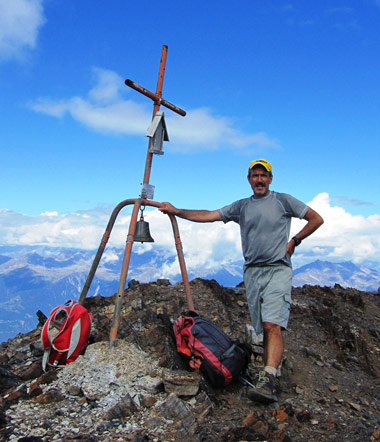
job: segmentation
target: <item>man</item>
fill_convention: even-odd
[[[257,334],[263,332],[264,356],[264,370],[259,373],[256,388],[249,390],[249,397],[254,400],[268,403],[277,401],[279,390],[279,382],[277,378],[277,369],[280,364],[284,347],[282,332],[287,327],[291,302],[292,270],[290,257],[301,242],[323,224],[323,219],[318,213],[290,195],[268,190],[273,178],[271,164],[263,158],[252,162],[249,166],[248,177],[253,193],[252,197],[239,200],[218,210],[192,210],[178,209],[166,202],[161,204],[160,210],[194,222],[234,221],[240,225],[242,248],[245,261],[244,270],[244,280],[249,310],[253,327]],[[290,226],[292,216],[307,220],[305,226],[289,241]]]

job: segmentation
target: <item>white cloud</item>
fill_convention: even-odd
[[[24,49],[34,49],[36,46],[39,28],[45,23],[42,4],[42,0],[0,0],[0,58],[7,59],[22,56]]]
[[[102,224],[106,226],[107,218],[104,212],[100,213],[96,210],[85,213],[77,212],[59,215],[57,212],[46,212],[36,216],[31,216],[3,209],[0,212],[1,225],[0,230],[4,245],[41,245],[67,247],[65,246],[87,249],[96,248],[97,237],[102,235]]]
[[[322,227],[304,241],[296,250],[293,260],[295,267],[302,265],[317,259],[336,261],[350,260],[357,263],[368,260],[380,261],[380,215],[364,216],[351,214],[341,207],[331,205],[329,195],[321,192],[308,204],[322,215],[325,221]],[[109,208],[63,214],[49,212],[36,216],[29,216],[4,209],[0,210],[0,237],[4,239],[2,245],[41,245],[90,249],[97,249],[113,209]],[[223,265],[228,266],[241,259],[241,250],[239,228],[235,223],[193,223],[178,218],[179,229],[188,270],[200,276],[203,272],[213,270],[218,271]],[[141,254],[148,250],[155,250],[168,259],[173,259],[160,272],[168,278],[179,273],[179,267],[175,259],[176,251],[170,219],[157,210],[147,209],[144,213],[146,221],[150,222],[150,232],[156,243],[135,244],[133,250]],[[107,246],[123,248],[127,237],[130,219],[128,208],[117,219]],[[292,224],[292,234],[299,232],[304,221],[294,220]],[[110,261],[117,258],[111,253],[104,257]]]
[[[51,212],[47,211],[42,213],[39,215],[44,216],[58,216],[58,212],[57,211],[53,211]]]
[[[366,217],[359,215],[352,215],[343,208],[338,206],[331,205],[328,193],[321,193],[307,204],[317,211],[324,219],[324,223],[313,235],[306,239],[300,248],[298,249],[293,261],[301,263],[306,260],[310,261],[310,255],[315,259],[341,261],[349,260],[358,263],[365,260],[380,261],[380,215],[377,214]],[[292,234],[298,233],[304,221],[294,220],[292,226]]]
[[[244,133],[238,130],[233,127],[233,122],[230,118],[213,115],[212,110],[207,108],[201,108],[188,111],[185,118],[170,114],[167,118],[169,130],[170,139],[173,139],[174,149],[183,151],[183,149],[192,145],[198,146],[210,150],[215,150],[225,146],[236,148],[257,147],[278,149],[280,147],[279,143],[262,132],[251,134]]]
[[[150,123],[152,115],[152,107],[148,104],[140,104],[132,100],[122,98],[128,91],[121,77],[115,72],[94,67],[93,72],[95,84],[85,97],[72,97],[65,99],[40,98],[29,104],[32,110],[58,118],[68,115],[75,120],[96,131],[115,134],[138,135],[144,135]],[[205,108],[189,110],[185,118],[176,115],[162,107],[167,123],[170,140],[168,147],[170,149],[183,151],[195,146],[199,149],[215,150],[222,147],[243,148],[280,148],[279,143],[262,132],[254,133],[245,133],[235,128],[233,120],[226,117],[214,115],[211,109]]]
[[[120,98],[120,94],[119,90],[123,84],[122,79],[118,74],[112,71],[98,68],[93,68],[93,74],[96,85],[91,89],[89,93],[89,97],[96,102],[103,103],[111,102]]]

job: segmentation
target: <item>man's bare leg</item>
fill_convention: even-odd
[[[273,367],[277,369],[280,364],[284,349],[284,345],[282,333],[281,326],[268,322],[263,322],[264,332],[264,362],[265,366]]]

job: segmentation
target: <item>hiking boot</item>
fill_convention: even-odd
[[[257,381],[255,387],[250,389],[248,392],[248,396],[251,400],[263,403],[270,403],[277,402],[278,398],[277,396],[280,392],[279,380],[274,376],[264,371],[259,372]]]

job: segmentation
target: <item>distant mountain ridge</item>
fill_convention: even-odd
[[[34,247],[14,247],[0,246],[0,343],[20,332],[26,332],[36,327],[37,320],[35,313],[40,309],[46,316],[56,306],[70,299],[78,299],[83,287],[95,255],[95,251],[64,248]],[[337,283],[345,287],[351,287],[366,291],[377,291],[380,285],[380,272],[362,265],[356,265],[350,262],[334,263],[326,261],[316,261],[296,269],[294,273],[293,286],[312,285],[333,286]],[[90,289],[88,296],[99,294],[109,296],[117,291],[124,249],[108,248],[104,253]],[[128,279],[135,279],[141,282],[155,281],[163,276],[161,270],[172,265],[176,257],[160,251],[147,251],[143,253],[132,253]],[[237,286],[243,280],[242,260],[213,271],[202,268],[197,274],[188,271],[189,280],[199,277],[206,279],[214,279],[220,284],[226,287]],[[172,283],[182,280],[178,267],[178,273],[169,279]]]
[[[350,287],[359,289],[363,291],[377,291],[380,287],[380,272],[363,265],[357,265],[349,261],[337,263],[318,260],[305,265],[294,270],[293,287],[302,286],[306,284],[312,285],[329,286],[333,286],[339,284],[344,287]]]

